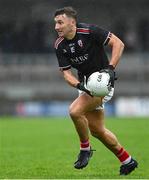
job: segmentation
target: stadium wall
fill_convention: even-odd
[[[120,97],[116,99],[114,100],[116,101],[109,102],[105,104],[105,112],[106,116],[116,116],[123,117],[121,116],[136,117],[148,117],[149,115],[149,97],[144,98],[132,97]],[[58,117],[65,116],[69,116],[69,114],[68,109],[71,102],[69,101],[62,102],[62,101],[41,102],[35,102],[29,101],[31,102],[20,102],[15,105],[14,114],[18,116],[54,116]]]
[[[77,93],[76,89],[72,88],[67,85],[58,69],[57,61],[55,55],[56,54],[1,54],[0,59],[0,115],[39,115],[46,115],[44,116],[53,115],[66,115],[67,113],[68,102],[70,102],[77,97]],[[147,107],[149,107],[148,101],[149,93],[149,73],[149,53],[124,53],[124,54],[116,70],[118,76],[118,80],[116,82],[115,95],[111,102],[107,104],[106,111],[107,115],[116,115],[120,116],[127,115],[141,115],[145,116],[149,115]],[[59,109],[58,103],[63,107],[63,111],[60,107]]]

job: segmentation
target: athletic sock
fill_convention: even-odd
[[[118,152],[116,155],[122,164],[127,164],[131,161],[131,157],[127,151],[122,147]]]
[[[85,141],[80,141],[80,150],[90,151],[88,150],[90,150],[90,146],[89,139]]]

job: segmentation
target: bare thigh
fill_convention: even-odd
[[[70,114],[73,110],[74,113],[78,113],[78,115],[84,115],[88,112],[91,112],[92,111],[99,106],[102,105],[102,98],[100,97],[91,97],[85,93],[80,96],[74,101],[73,102],[70,106]]]

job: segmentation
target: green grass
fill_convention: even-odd
[[[116,157],[97,140],[95,138],[91,138],[92,146],[96,151],[89,164],[84,170],[77,170],[72,167],[79,150],[79,143],[78,138],[71,120],[67,119],[63,120],[62,118],[16,118],[12,117],[6,118],[1,117],[0,124],[0,179],[21,179],[25,178],[36,179],[38,178],[43,179],[104,179],[144,179],[149,177],[149,119],[141,118],[113,118],[115,119],[110,118],[106,120],[107,127],[115,133],[123,146],[139,161],[139,168],[132,173],[132,174],[125,177],[120,177],[118,174],[120,164]]]

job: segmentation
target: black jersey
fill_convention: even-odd
[[[72,40],[68,40],[62,37],[60,37],[56,40],[55,44],[55,48],[58,61],[60,69],[62,70],[66,70],[71,68],[72,67],[78,70],[79,74],[87,76],[91,74],[96,71],[98,71],[102,69],[107,67],[109,63],[105,52],[104,47],[108,42],[110,38],[111,34],[108,30],[104,30],[95,25],[90,25],[82,23],[78,23],[80,24],[77,24],[77,28],[75,37]]]

